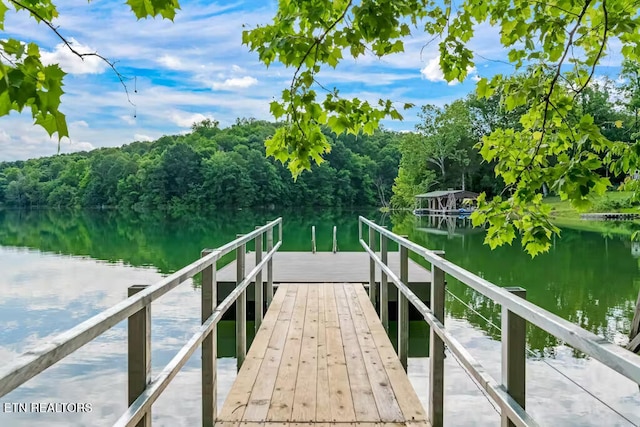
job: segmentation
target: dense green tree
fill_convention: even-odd
[[[294,70],[291,83],[282,93],[282,100],[271,102],[271,111],[276,118],[285,117],[288,123],[268,141],[267,153],[286,163],[295,175],[315,162],[322,161],[321,155],[330,149],[330,143],[319,130],[325,124],[339,134],[345,131],[372,131],[383,117],[401,118],[396,108],[390,100],[381,100],[375,105],[356,99],[343,99],[336,88],[320,100],[317,91],[322,66],[336,67],[345,55],[356,58],[370,52],[380,57],[404,51],[404,38],[416,30],[435,36],[439,41],[439,64],[447,81],[463,80],[474,65],[474,56],[468,45],[476,30],[486,23],[500,29],[500,42],[508,51],[508,59],[521,74],[516,80],[497,75],[490,79],[480,79],[477,85],[478,97],[488,97],[501,92],[501,104],[507,110],[525,108],[517,128],[498,128],[481,140],[480,153],[487,162],[495,162],[497,175],[504,181],[507,190],[491,199],[483,194],[473,218],[475,225],[489,224],[487,242],[494,246],[512,242],[518,232],[525,250],[534,255],[549,248],[552,234],[559,231],[548,220],[548,210],[542,202],[542,187],[547,186],[577,207],[588,207],[591,194],[602,194],[611,183],[601,172],[606,169],[616,175],[626,175],[640,168],[640,142],[612,141],[605,136],[590,114],[580,112],[577,98],[592,83],[596,68],[608,52],[609,40],[618,40],[622,57],[631,61],[640,61],[640,16],[638,6],[625,0],[560,0],[553,2],[513,2],[509,0],[465,0],[461,2],[416,0],[367,0],[359,1],[310,0],[303,2],[281,1],[272,23],[244,32],[243,40],[266,65],[278,61]],[[640,184],[631,181],[630,186],[640,199]]]

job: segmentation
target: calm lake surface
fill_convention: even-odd
[[[125,298],[128,285],[149,284],[197,259],[202,249],[216,247],[280,215],[284,220],[283,251],[307,251],[311,249],[310,228],[315,224],[319,250],[331,250],[333,225],[337,226],[339,251],[359,251],[357,215],[364,215],[426,247],[446,250],[446,257],[500,286],[521,286],[527,289],[527,299],[613,342],[624,345],[640,285],[640,251],[626,237],[565,229],[549,253],[532,260],[516,244],[493,251],[483,244],[483,233],[466,226],[464,219],[441,222],[405,215],[390,218],[375,211],[339,211],[259,212],[246,210],[208,214],[187,219],[168,219],[158,215],[125,214],[111,211],[0,211],[0,365],[10,362],[13,358]],[[126,321],[0,400],[0,426],[108,426],[114,423],[126,408]],[[617,426],[640,425],[640,394],[638,386],[593,360],[563,345],[536,328],[528,329],[528,409],[543,426]],[[491,323],[500,326],[500,308],[448,277],[448,289],[466,304],[449,295],[447,302],[447,326],[494,377],[500,379],[500,353],[499,332]],[[198,327],[200,298],[198,285],[189,280],[152,305],[152,361],[155,376]],[[446,424],[453,426],[498,426],[500,418],[497,412],[451,356],[446,357]],[[200,357],[198,351],[153,407],[154,426],[191,426],[200,424]],[[428,329],[423,322],[411,322],[409,376],[425,405],[428,382]],[[221,403],[235,378],[234,322],[224,320],[219,327],[218,391]],[[6,403],[91,403],[92,412],[24,414],[3,412]]]

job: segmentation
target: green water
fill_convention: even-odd
[[[448,259],[500,286],[520,286],[526,289],[528,300],[620,345],[625,342],[640,286],[639,250],[627,238],[565,229],[549,253],[532,260],[517,244],[492,251],[483,244],[483,232],[469,228],[463,219],[441,224],[409,215],[387,216],[375,210],[363,211],[336,210],[262,211],[239,210],[172,219],[158,213],[145,215],[112,211],[22,211],[0,210],[0,339],[0,364],[6,363],[43,339],[64,331],[124,298],[128,286],[135,283],[151,283],[197,259],[202,249],[216,247],[278,216],[283,216],[283,251],[310,251],[312,226],[316,227],[318,251],[332,250],[332,227],[336,225],[339,251],[359,251],[357,215],[365,216],[430,249],[444,249]],[[110,425],[125,408],[122,399],[112,397],[114,388],[120,396],[125,395],[126,333],[123,323],[119,326],[6,397],[1,401],[45,401],[56,395],[75,402],[90,399],[103,402],[99,413],[87,414],[85,419],[31,417],[17,414],[5,419],[0,412],[0,425]],[[451,298],[447,299],[447,323],[495,378],[499,378],[499,342],[499,331],[489,324],[500,325],[500,308],[449,277],[448,289],[472,308]],[[623,412],[635,413],[640,404],[636,385],[631,386],[536,328],[528,329],[528,346],[533,354],[560,365],[593,390],[598,390]],[[153,373],[164,366],[195,330],[199,322],[199,289],[195,280],[167,294],[153,306]],[[594,416],[594,403],[551,381],[537,359],[532,357],[530,381],[534,398],[527,406],[542,419],[553,419],[557,425],[628,425],[601,407]],[[192,415],[177,422],[170,406],[159,403],[154,415],[162,425],[189,425],[197,421],[198,401],[199,356],[194,356],[166,393],[165,401],[181,400],[180,409]],[[222,400],[235,375],[233,322],[223,323],[219,332],[219,393]],[[410,376],[423,399],[424,374],[427,328],[424,322],[412,322],[410,342]],[[448,425],[495,425],[495,411],[479,404],[476,412],[466,423],[464,409],[448,408],[450,416],[460,422]],[[455,398],[473,392],[483,398],[471,383],[463,387],[466,376],[455,369],[453,358],[447,358],[452,367],[448,390]],[[549,389],[557,388],[563,397],[547,397]],[[583,418],[563,418],[565,413],[577,411]],[[184,400],[184,390],[191,390],[192,400]]]

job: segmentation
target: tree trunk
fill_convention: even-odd
[[[465,191],[465,173],[463,170],[462,175],[462,191]]]

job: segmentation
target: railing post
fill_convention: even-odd
[[[267,307],[269,307],[273,298],[273,257],[268,260],[267,265],[267,272],[266,295],[266,299]],[[267,230],[267,245],[266,249],[268,254],[273,248],[273,226]]]
[[[338,249],[337,242],[337,228],[335,225],[333,228],[333,243],[332,252],[335,253],[336,253]]]
[[[316,254],[316,239],[315,226],[312,226],[311,230],[312,244],[312,253]]]
[[[501,326],[502,334],[502,383],[510,396],[525,410],[526,382],[526,320],[503,307],[502,312],[502,322]],[[505,289],[517,296],[526,299],[526,290],[520,287],[510,287]],[[501,427],[514,427],[514,425],[503,412],[501,420]]]
[[[375,272],[376,268],[375,262],[373,258],[369,257],[369,294],[371,302],[375,308],[376,307],[377,293],[375,277]],[[375,234],[375,230],[371,225],[369,228],[369,248],[374,252],[376,251]]]
[[[384,328],[388,331],[389,324],[388,305],[388,279],[386,273],[383,271],[381,271],[380,292],[380,314],[381,322]],[[388,240],[386,236],[382,233],[380,233],[380,248],[381,260],[385,265],[388,263],[388,259],[387,244]],[[386,229],[388,227],[384,226],[382,227]]]
[[[430,375],[429,418],[433,427],[442,427],[444,418],[444,370],[445,348],[444,343],[431,327],[430,336]],[[445,319],[445,275],[444,271],[432,264],[432,280],[431,287],[430,308],[436,318],[444,325]],[[440,256],[444,258],[444,252]]]
[[[264,286],[262,278],[262,270],[260,270],[255,277],[255,283],[254,287],[255,291],[255,331],[259,330],[263,317],[264,302],[263,301],[263,292]],[[263,239],[262,233],[255,237],[255,265],[258,265],[262,261]],[[255,226],[256,230],[261,227]]]
[[[246,354],[246,287],[240,294],[235,302],[236,310],[236,346],[237,370],[239,371],[244,361]],[[240,284],[243,280],[245,276],[245,253],[246,243],[244,243],[236,249],[236,256],[237,278],[236,285]],[[238,235],[235,237],[242,237],[242,235]]]
[[[202,420],[203,427],[213,427],[217,414],[217,325],[214,325],[210,334],[202,342]],[[201,323],[204,323],[212,314],[217,304],[216,259],[212,264],[204,269],[202,273],[201,306]],[[208,255],[213,251],[206,249],[201,252],[202,258]]]
[[[135,313],[128,318],[128,405],[130,406],[142,393],[146,388],[151,379],[151,306],[147,305],[139,311]],[[149,410],[135,427],[151,427],[151,411]],[[145,289],[148,285],[133,285],[128,288],[128,298]]]
[[[398,344],[398,356],[403,367],[406,372],[407,368],[409,335],[409,324],[408,301],[405,295],[398,289]],[[408,286],[408,248],[399,243],[400,259],[400,279],[402,283]],[[407,236],[401,236],[406,238]]]

